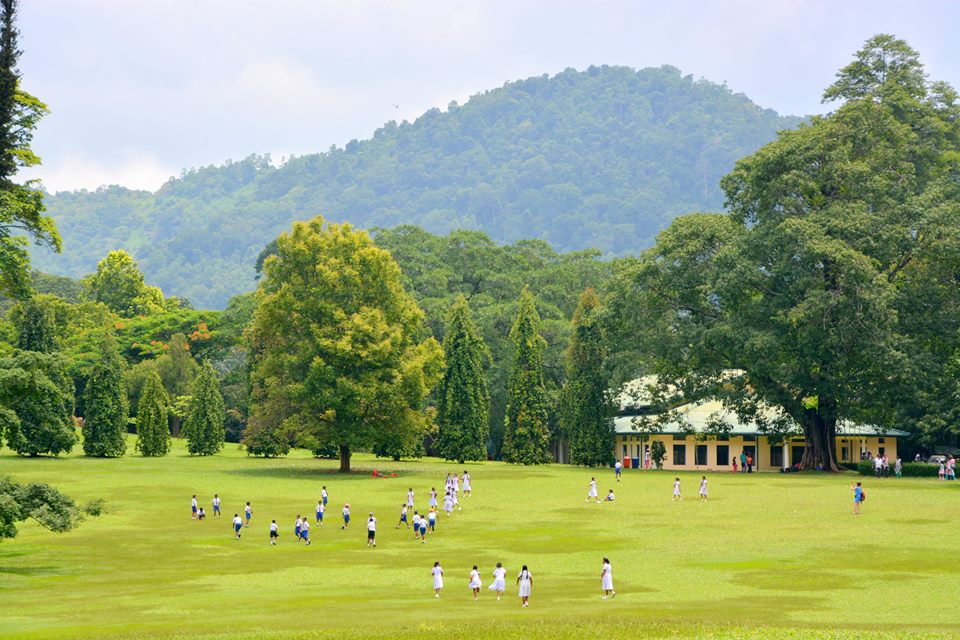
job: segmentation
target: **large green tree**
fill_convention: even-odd
[[[56,455],[69,452],[77,441],[73,420],[73,384],[66,372],[66,364],[62,356],[29,351],[16,351],[13,355],[0,359],[0,427],[5,433],[7,445],[21,455],[35,456],[47,454]]]
[[[136,444],[136,449],[144,456],[165,456],[170,450],[170,432],[168,423],[169,399],[155,368],[147,370],[146,378],[139,399],[136,420],[138,438]]]
[[[608,345],[599,296],[593,289],[586,289],[581,296],[572,320],[572,333],[566,355],[566,380],[564,384],[561,420],[564,430],[569,437],[571,461],[575,464],[590,466],[611,464],[614,456],[613,406],[610,395],[611,386],[610,377],[605,367]]]
[[[399,441],[398,432],[423,432],[428,424],[422,404],[442,373],[442,351],[436,340],[427,337],[422,311],[402,286],[400,270],[388,252],[376,247],[365,232],[355,231],[348,224],[328,224],[320,217],[294,225],[291,233],[279,236],[276,254],[265,261],[264,276],[257,292],[257,306],[250,331],[253,393],[252,424],[301,433],[312,448],[338,447],[341,471],[349,471],[352,451],[359,447],[374,448],[379,441]]]
[[[223,447],[225,436],[225,410],[216,372],[209,362],[205,362],[193,383],[191,396],[186,412],[182,434],[187,440],[189,453],[193,455],[214,455]]]
[[[543,354],[547,343],[540,334],[540,317],[537,311],[534,297],[528,287],[521,292],[517,314],[510,335],[514,350],[508,388],[503,455],[506,461],[527,464],[542,464],[550,461],[549,446],[550,437],[547,412],[547,401],[543,370]]]
[[[127,318],[158,313],[165,309],[164,296],[159,288],[146,285],[142,271],[132,256],[122,249],[110,253],[98,263],[96,272],[83,279],[87,294],[91,299],[104,304],[119,316]]]
[[[46,105],[21,89],[17,63],[20,53],[18,46],[19,33],[15,25],[17,6],[16,0],[0,0],[0,294],[20,298],[29,296],[31,277],[27,247],[31,238],[36,244],[60,251],[61,239],[51,218],[44,216],[43,194],[35,180],[18,183],[16,177],[21,168],[39,165],[41,159],[31,150],[33,132],[38,122],[48,111]]]
[[[126,427],[129,415],[129,408],[124,374],[125,370],[125,363],[121,357],[115,339],[108,334],[101,339],[99,350],[99,358],[87,380],[84,390],[83,450],[86,455],[100,457],[116,457],[124,455],[126,448]]]
[[[764,405],[780,411],[766,428],[800,427],[806,438],[802,467],[837,469],[833,444],[839,421],[869,421],[882,427],[907,426],[900,420],[912,414],[914,420],[934,409],[928,398],[953,394],[956,385],[945,374],[960,334],[960,237],[960,113],[955,92],[946,84],[927,81],[915,50],[890,35],[872,37],[824,94],[825,100],[840,102],[835,111],[796,130],[781,133],[777,140],[739,163],[722,182],[731,215],[697,215],[680,218],[658,237],[656,247],[626,266],[612,293],[621,340],[637,340],[651,370],[660,374],[663,388],[719,395],[740,413],[762,420]]]
[[[195,378],[199,375],[201,368],[192,353],[190,343],[185,335],[178,333],[171,337],[166,347],[165,352],[155,359],[154,363],[166,390],[173,404],[182,403],[189,397]],[[175,412],[172,416],[171,430],[174,436],[180,436],[181,419]]]
[[[459,296],[449,311],[443,345],[446,368],[437,390],[437,420],[439,431],[436,446],[439,455],[447,459],[460,461],[486,459],[489,430],[488,420],[490,397],[484,368],[489,360],[489,352],[472,318],[468,302],[463,296]]]

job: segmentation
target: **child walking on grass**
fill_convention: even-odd
[[[432,571],[433,581],[433,585],[435,592],[435,598],[440,598],[440,593],[443,587],[443,572],[439,562],[435,562]]]
[[[680,477],[675,477],[673,493],[673,497],[672,500],[677,501],[682,500],[681,494],[680,481]]]

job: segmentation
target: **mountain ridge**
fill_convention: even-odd
[[[415,224],[439,235],[458,228],[480,229],[500,243],[526,238],[542,239],[562,251],[596,247],[607,256],[640,252],[674,216],[693,210],[719,210],[724,203],[717,182],[738,160],[774,138],[777,130],[795,126],[803,120],[762,108],[723,85],[696,79],[669,66],[636,70],[619,66],[604,66],[521,79],[477,94],[462,105],[452,101],[446,110],[430,109],[412,122],[387,122],[366,140],[354,140],[325,152],[293,157],[276,167],[264,155],[188,170],[153,192],[114,186],[91,191],[59,192],[48,197],[48,209],[64,238],[64,254],[34,251],[36,269],[75,277],[90,272],[107,251],[124,247],[139,260],[148,280],[198,306],[223,307],[230,296],[254,286],[254,263],[262,247],[297,220],[319,215],[365,228]]]

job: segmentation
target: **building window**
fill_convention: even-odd
[[[842,446],[841,449],[841,461],[846,462],[850,461],[849,460],[849,456],[848,447],[846,446]]]
[[[716,462],[718,467],[723,467],[729,465],[729,445],[717,445],[716,450],[716,454],[717,460]]]
[[[781,468],[783,467],[783,450],[782,446],[776,445],[771,445],[770,450],[770,465],[774,467]]]
[[[695,451],[696,465],[704,466],[708,465],[708,449],[707,445],[697,445]]]
[[[673,465],[686,465],[686,444],[675,444],[673,447]]]
[[[878,442],[881,444],[885,443],[885,439],[884,437],[880,437],[879,439],[878,437]]]
[[[878,455],[882,457],[883,456],[885,455],[885,447],[879,447],[878,450]]]

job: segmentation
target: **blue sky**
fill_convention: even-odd
[[[960,44],[954,30],[960,22],[960,2],[769,0],[622,2],[609,0],[495,1],[443,0],[439,1],[287,0],[23,0],[21,10],[21,66],[25,88],[48,103],[53,113],[41,123],[34,143],[45,164],[31,173],[53,191],[113,184],[154,189],[183,168],[213,164],[259,152],[271,153],[276,160],[290,154],[306,154],[368,136],[388,119],[413,119],[425,110],[519,78],[598,64],[621,64],[638,68],[671,64],[692,75],[720,82],[781,113],[800,115],[823,111],[820,92],[865,40],[877,32],[894,33],[918,49],[931,77],[960,87]]]

